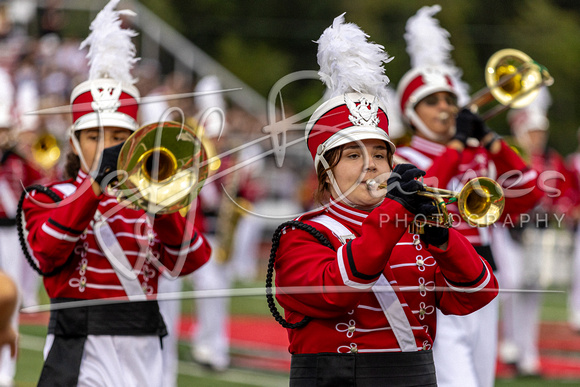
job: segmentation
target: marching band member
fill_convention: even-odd
[[[497,296],[497,283],[489,265],[460,233],[452,229],[426,226],[422,235],[408,233],[408,227],[416,215],[429,215],[437,211],[431,199],[415,194],[422,186],[416,179],[425,173],[411,164],[398,164],[389,176],[387,197],[370,191],[365,183],[372,179],[382,179],[391,172],[395,147],[388,135],[389,122],[383,101],[388,80],[382,66],[390,59],[381,46],[367,41],[367,35],[354,24],[345,24],[341,14],[318,40],[318,61],[321,67],[319,74],[329,89],[329,100],[318,107],[308,122],[305,135],[308,148],[313,158],[318,180],[317,199],[324,203],[322,207],[278,228],[273,244],[274,261],[269,264],[276,269],[276,298],[285,311],[286,321],[275,311],[273,300],[269,304],[274,315],[288,330],[292,361],[290,375],[290,386],[411,385],[436,386],[436,380],[431,348],[436,335],[436,308],[447,314],[468,314],[486,305]],[[302,288],[313,291],[291,292],[287,289]]]
[[[90,69],[89,80],[78,85],[72,92],[73,124],[70,129],[71,152],[66,168],[71,179],[44,187],[37,187],[24,198],[22,207],[28,233],[27,241],[44,275],[44,285],[52,304],[83,300],[102,300],[118,297],[144,301],[92,305],[52,310],[45,350],[45,361],[38,386],[71,385],[127,386],[163,386],[162,338],[167,332],[156,301],[146,301],[146,296],[156,294],[160,272],[182,266],[180,275],[189,274],[207,261],[211,250],[204,237],[189,220],[176,213],[160,215],[123,207],[116,199],[105,194],[101,185],[109,170],[115,170],[120,146],[138,127],[137,121],[139,93],[129,72],[135,62],[135,49],[131,41],[134,31],[122,29],[120,17],[129,11],[115,11],[119,0],[111,0],[91,24],[91,34],[80,46],[90,45],[89,56]]]
[[[544,196],[532,210],[522,216],[511,226],[498,227],[493,230],[493,251],[501,268],[499,276],[502,286],[511,289],[520,289],[524,292],[506,293],[500,299],[502,306],[502,333],[499,349],[500,358],[504,363],[514,364],[519,375],[526,376],[537,376],[541,374],[539,347],[540,312],[543,298],[540,292],[525,292],[530,290],[542,290],[548,285],[544,262],[570,254],[571,250],[570,246],[571,238],[566,229],[572,218],[565,219],[566,214],[570,214],[574,201],[575,190],[574,177],[567,168],[563,159],[555,150],[547,148],[549,121],[547,115],[551,100],[547,87],[541,87],[537,98],[528,106],[520,109],[511,109],[507,116],[517,146],[525,157],[542,178]]]
[[[571,287],[568,300],[568,322],[571,329],[580,334],[580,244],[580,157],[580,127],[576,133],[578,145],[577,151],[569,155],[566,161],[569,169],[573,172],[573,180],[575,184],[576,192],[574,203],[574,207],[572,211],[571,216],[575,226],[574,237],[574,247],[571,279]]]
[[[448,40],[449,35],[432,16],[441,10],[441,6],[422,7],[407,23],[405,37],[412,67],[402,78],[397,88],[402,115],[414,133],[409,146],[397,148],[397,156],[426,171],[425,180],[426,185],[458,191],[469,180],[478,176],[485,176],[496,180],[501,179],[503,187],[511,187],[506,193],[505,208],[503,218],[514,217],[530,209],[542,194],[535,185],[537,175],[499,136],[488,128],[479,116],[467,109],[457,110],[468,97],[460,80],[460,70],[455,67],[450,56],[451,45]],[[467,316],[447,316],[438,310],[437,324],[438,340],[433,348],[439,386],[493,386],[495,377],[498,313],[498,304],[495,300],[484,308]],[[490,243],[490,231],[486,228],[476,228],[460,221],[454,227],[474,246],[476,250],[495,269]],[[471,144],[471,137],[480,141],[476,147]],[[450,210],[458,213],[456,205],[451,205]]]
[[[0,207],[0,269],[13,280],[19,290],[19,293],[22,297],[25,274],[25,260],[21,251],[18,247],[18,235],[16,225],[16,216],[18,199],[22,192],[22,185],[28,185],[38,182],[42,177],[41,173],[23,155],[17,148],[17,121],[14,116],[14,96],[15,92],[11,76],[5,70],[0,70]],[[10,349],[6,347],[0,350],[0,385],[12,385],[16,370],[16,358],[10,354]],[[19,318],[18,313],[13,313],[10,328],[18,332]]]
[[[0,270],[0,348],[4,349],[6,345],[9,352],[12,357],[16,357],[17,341],[17,333],[12,325],[13,316],[16,312],[19,297],[17,285],[10,276],[8,276],[5,272]],[[12,380],[8,382],[2,384],[7,385],[11,384]]]

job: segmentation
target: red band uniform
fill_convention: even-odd
[[[332,242],[336,252],[320,244],[314,237],[304,231],[286,229],[282,237],[276,262],[276,285],[280,288],[276,297],[286,311],[286,319],[292,323],[299,321],[306,315],[315,318],[303,328],[288,331],[290,342],[289,351],[293,353],[400,352],[400,348],[372,288],[382,273],[397,292],[397,296],[414,333],[417,350],[431,349],[436,332],[436,320],[435,307],[447,314],[467,314],[487,304],[497,293],[497,283],[488,263],[483,260],[459,233],[450,229],[449,246],[446,251],[420,243],[415,245],[418,236],[407,232],[407,226],[414,216],[395,201],[386,198],[382,204],[370,214],[341,204],[336,204],[320,212],[349,228],[354,239],[344,245],[329,229],[316,222],[318,213],[305,215],[298,219],[320,231]],[[285,286],[313,286],[321,290],[310,294],[284,294]],[[353,292],[323,293],[324,287],[349,286]],[[394,219],[400,219],[399,225]]]
[[[22,207],[28,233],[27,241],[40,269],[45,273],[44,286],[55,307],[51,311],[45,354],[45,361],[38,385],[161,386],[163,382],[162,338],[167,332],[156,299],[159,277],[164,270],[172,277],[187,275],[209,260],[211,248],[188,215],[186,219],[178,213],[159,215],[124,207],[116,198],[103,194],[105,174],[116,170],[119,148],[138,127],[139,93],[129,72],[135,62],[135,48],[131,41],[133,31],[121,29],[120,15],[130,11],[114,11],[119,0],[111,0],[97,16],[91,26],[92,33],[80,46],[89,45],[90,79],[76,86],[71,95],[74,122],[69,131],[72,153],[65,168],[72,179],[52,184],[48,187],[54,197],[45,189],[38,187],[26,196]],[[94,300],[72,307],[64,302]],[[117,297],[130,301],[119,303],[106,301]]]
[[[317,172],[318,189],[331,196],[322,209],[304,215],[282,230],[274,262],[276,274],[276,298],[285,311],[286,320],[291,324],[307,321],[306,325],[288,329],[289,350],[292,354],[290,386],[331,385],[436,385],[431,348],[436,335],[436,308],[446,313],[465,315],[482,308],[497,296],[497,282],[488,263],[479,256],[469,242],[458,231],[450,230],[438,243],[427,246],[419,235],[407,233],[416,213],[389,189],[386,198],[370,195],[365,179],[376,179],[391,171],[395,147],[388,135],[388,118],[384,103],[386,83],[382,64],[389,59],[379,45],[359,43],[368,37],[351,23],[345,25],[341,14],[319,39],[318,59],[321,69],[319,73],[329,88],[330,99],[317,108],[307,123],[305,137]],[[329,240],[333,248],[324,245],[307,226],[311,226]],[[364,74],[351,74],[343,69],[368,67]],[[406,168],[414,173],[422,173],[415,167],[407,164]],[[333,88],[343,82],[350,87]],[[412,176],[407,182],[418,184]]]

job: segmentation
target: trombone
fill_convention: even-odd
[[[470,225],[476,227],[486,227],[496,222],[500,217],[505,206],[505,198],[501,187],[495,180],[485,177],[478,177],[468,181],[459,192],[443,189],[425,186],[415,194],[431,198],[438,211],[436,214],[428,216],[416,216],[414,223],[420,229],[426,224],[439,227],[451,228],[454,224],[453,218],[449,213],[446,205],[456,202],[458,207],[460,216],[464,220]],[[371,179],[366,182],[368,190],[378,190],[387,188],[387,183],[379,183]]]
[[[480,108],[495,100],[500,103],[480,115],[484,121],[489,120],[509,108],[521,108],[530,104],[537,96],[541,86],[551,86],[554,81],[545,67],[539,64],[526,54],[518,50],[509,48],[497,51],[489,59],[486,65],[485,74],[486,87],[473,95],[466,107],[476,114]]]
[[[131,208],[140,208],[152,213],[164,214],[187,210],[195,197],[197,196],[209,174],[210,166],[217,157],[209,154],[204,143],[193,129],[183,124],[176,122],[167,121],[149,124],[138,129],[126,140],[119,154],[117,168],[125,177],[113,188],[113,192],[120,202]]]

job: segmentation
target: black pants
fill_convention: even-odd
[[[344,354],[332,353],[310,354],[298,354],[292,355],[290,376],[290,387],[309,387],[313,386],[322,387],[345,387],[349,386],[364,387],[378,387],[387,386],[391,387],[415,386],[420,387],[437,386],[433,356],[431,351],[420,351],[416,352],[376,353],[352,353]]]

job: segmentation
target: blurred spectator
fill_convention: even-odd
[[[17,332],[15,331],[11,322],[17,306],[18,300],[18,292],[16,284],[13,281],[10,276],[1,271],[0,272],[0,348],[4,350],[4,346],[8,346],[11,357],[15,357],[17,346]]]
[[[569,156],[567,161],[570,169],[572,169],[576,192],[573,209],[570,213],[570,217],[573,219],[575,228],[574,237],[574,250],[571,283],[571,289],[568,300],[568,319],[570,327],[576,332],[580,334],[580,224],[579,226],[580,218],[580,127],[577,131],[578,150]]]
[[[64,12],[61,7],[61,0],[49,0],[44,2],[44,7],[40,9],[39,19],[39,23],[40,37],[48,34],[55,34],[60,36],[66,20]]]
[[[261,198],[264,193],[259,176],[263,167],[262,150],[258,145],[245,144],[244,139],[252,131],[258,130],[261,126],[239,110],[228,111],[222,95],[217,93],[196,97],[197,115],[200,124],[204,125],[206,137],[215,145],[217,155],[226,150],[241,147],[237,152],[221,158],[221,165],[215,176],[220,177],[205,185],[201,193],[201,208],[205,215],[207,236],[212,246],[212,256],[201,272],[192,274],[192,282],[195,290],[230,289],[236,279],[251,280],[255,278],[258,247],[262,229],[260,218],[249,213],[251,203]],[[230,364],[228,323],[229,313],[229,299],[225,297],[196,299],[196,312],[198,323],[192,338],[192,354],[195,361],[217,371],[222,371],[228,368]],[[209,76],[200,80],[196,88],[196,92],[207,92],[222,89],[218,78]],[[206,116],[210,110],[214,112]]]
[[[23,266],[26,261],[20,248],[16,224],[16,218],[17,204],[22,192],[22,186],[28,186],[39,180],[41,176],[39,172],[31,166],[30,162],[16,150],[17,141],[16,122],[13,113],[14,89],[11,77],[4,71],[0,71],[0,205],[0,268],[20,287],[22,283],[23,271]],[[16,369],[16,359],[11,356],[9,348],[3,348],[0,352],[0,385],[11,385]],[[11,326],[14,331],[18,331],[18,314],[13,314],[11,321]]]

